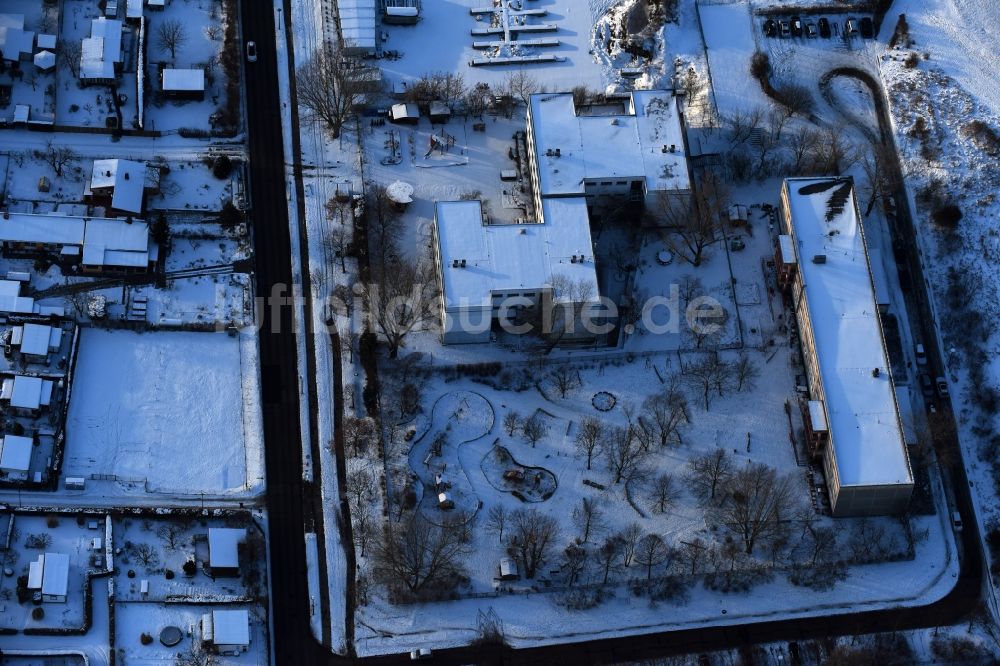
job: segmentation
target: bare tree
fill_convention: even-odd
[[[676,254],[696,267],[701,265],[706,249],[719,240],[725,213],[729,206],[729,190],[719,177],[710,172],[705,172],[694,182],[693,197],[689,199],[667,192],[658,193],[656,210],[653,214],[666,229],[663,238],[665,244]]]
[[[326,237],[327,246],[339,260],[342,269],[342,273],[346,273],[346,258],[350,251],[351,247],[351,240],[350,233],[344,225],[339,225],[334,227]]]
[[[804,116],[809,116],[813,111],[815,106],[815,102],[809,89],[801,84],[793,83],[786,83],[775,89],[780,101],[782,111],[788,118],[795,115]]]
[[[550,380],[559,393],[561,398],[565,398],[569,392],[579,384],[579,376],[576,370],[571,367],[568,363],[563,363],[556,366],[549,374]]]
[[[351,508],[351,515],[353,528],[352,535],[355,545],[359,547],[360,551],[359,555],[364,559],[367,550],[376,535],[375,522],[370,507],[366,504]]]
[[[621,546],[622,562],[624,567],[629,567],[635,554],[637,545],[643,534],[642,528],[637,523],[633,522],[628,525],[619,535],[621,542]]]
[[[66,146],[59,146],[55,145],[49,140],[44,151],[35,151],[34,154],[36,158],[41,160],[50,166],[57,177],[62,177],[67,168],[75,164],[78,159],[78,155],[73,149]]]
[[[79,78],[82,50],[82,44],[80,40],[67,40],[62,43],[57,55],[67,66],[70,70],[74,78]]]
[[[178,653],[175,658],[175,662],[176,666],[217,666],[220,662],[218,657],[207,650],[203,641],[199,640],[192,640],[187,652],[183,653]]]
[[[560,564],[560,569],[565,573],[567,586],[573,586],[579,578],[586,566],[588,553],[586,549],[579,545],[575,544],[570,544],[563,552],[562,560]]]
[[[377,272],[383,272],[399,258],[398,243],[403,230],[403,222],[402,217],[390,198],[386,186],[378,183],[368,186],[365,203],[366,209],[365,220],[373,270]]]
[[[741,352],[737,361],[733,366],[733,374],[737,382],[737,391],[743,392],[744,387],[748,390],[753,390],[756,380],[760,375],[759,367],[752,361],[746,352]]]
[[[176,51],[184,44],[187,39],[187,32],[184,24],[179,20],[173,19],[169,19],[158,23],[156,34],[156,40],[158,47],[162,50],[170,52],[171,60],[176,59]]]
[[[580,505],[575,508],[573,512],[573,518],[576,525],[580,531],[580,542],[589,542],[591,534],[601,531],[604,525],[604,512],[600,505],[591,498],[583,497]]]
[[[686,396],[681,388],[679,378],[675,374],[668,379],[664,391],[648,397],[643,404],[643,415],[653,427],[654,433],[658,438],[661,447],[666,447],[671,441],[682,442],[681,427],[689,421],[688,406]]]
[[[827,563],[832,559],[836,551],[838,535],[837,531],[832,527],[817,525],[813,522],[809,522],[806,526],[808,537],[805,541],[810,566],[815,566]]]
[[[376,485],[375,478],[369,470],[364,468],[355,468],[348,472],[346,476],[344,490],[351,498],[353,507],[363,507],[374,495]]]
[[[157,536],[163,540],[166,547],[171,551],[176,550],[183,540],[182,538],[185,532],[184,527],[177,523],[172,522],[161,525],[156,531]]]
[[[651,580],[653,568],[667,561],[670,553],[670,549],[660,535],[652,533],[646,535],[638,542],[634,558],[637,564],[645,566],[647,570],[647,581]]]
[[[521,509],[514,510],[510,515],[510,529],[507,539],[508,549],[513,552],[520,561],[524,569],[526,578],[533,579],[539,567],[548,560],[552,545],[559,533],[558,522],[551,516],[533,509]]]
[[[717,393],[720,397],[724,395],[724,390],[732,374],[732,368],[720,359],[716,353],[711,353],[704,356],[699,361],[683,366],[683,372],[688,382],[702,394],[705,411],[709,410],[713,392]]]
[[[148,543],[143,542],[135,544],[134,551],[135,556],[138,562],[147,567],[152,567],[157,565],[160,559],[158,550]]]
[[[492,92],[488,83],[480,82],[467,89],[464,99],[465,106],[469,116],[481,118],[492,98]]]
[[[575,439],[575,445],[577,450],[586,456],[587,460],[587,470],[591,470],[592,459],[595,454],[600,452],[601,447],[604,436],[604,425],[600,420],[594,417],[587,417],[581,423]]]
[[[537,80],[523,68],[508,73],[503,82],[503,89],[506,94],[519,101],[523,104],[527,106],[531,95],[538,91],[539,87]]]
[[[747,555],[752,555],[754,548],[760,541],[765,540],[779,529],[782,520],[791,515],[794,507],[794,496],[790,477],[783,475],[779,476],[774,469],[762,464],[751,464],[733,473],[726,485],[727,495],[719,514],[722,523],[742,540]]]
[[[861,164],[866,176],[866,188],[868,195],[868,201],[864,213],[866,217],[870,214],[879,199],[893,194],[900,185],[896,170],[891,162],[896,159],[890,148],[883,144],[877,144],[861,158]]]
[[[806,170],[807,158],[816,148],[820,140],[820,133],[815,129],[805,124],[803,124],[790,133],[787,139],[786,144],[791,151],[793,160],[791,166],[791,170],[794,175],[803,175]]]
[[[648,455],[647,451],[643,447],[640,438],[636,436],[636,427],[630,425],[626,427],[616,427],[610,430],[603,444],[603,449],[605,453],[608,467],[613,479],[612,483],[616,484],[622,481],[628,482],[633,478]]]
[[[811,152],[812,172],[819,174],[839,175],[849,169],[859,159],[857,154],[846,137],[845,126],[837,125],[825,129],[822,133],[822,138]]]
[[[534,448],[538,442],[544,438],[547,434],[549,429],[547,424],[537,412],[522,423],[522,433],[524,437],[531,445]]]
[[[760,128],[764,119],[765,114],[764,107],[756,106],[743,110],[738,110],[725,117],[724,121],[728,124],[731,131],[731,145],[734,146],[745,144]]]
[[[365,285],[365,294],[370,316],[388,343],[390,357],[395,359],[407,335],[423,324],[434,319],[436,311],[437,284],[432,267],[426,263],[417,263],[407,260],[396,260],[385,268],[378,279]]]
[[[688,464],[688,482],[694,495],[704,500],[711,500],[716,498],[717,493],[723,490],[733,472],[733,463],[728,452],[722,448],[717,448],[709,452],[691,459]]]
[[[515,433],[521,428],[521,417],[518,412],[511,410],[506,413],[503,420],[503,427],[509,437],[513,437]]]
[[[342,428],[347,449],[355,456],[364,455],[373,446],[377,443],[379,434],[377,425],[373,419],[369,417],[363,418],[349,417],[343,420]]]
[[[615,562],[622,553],[623,541],[619,535],[614,535],[606,538],[597,552],[598,560],[604,577],[602,581],[605,585],[608,581],[610,572],[613,567]]]
[[[447,594],[465,574],[462,558],[468,551],[468,532],[462,517],[437,525],[426,520],[419,513],[415,513],[410,520],[394,525],[386,525],[381,538],[375,545],[375,571],[385,583],[391,587],[398,585],[411,594],[417,594],[425,591],[439,595]]]
[[[653,511],[659,513],[664,513],[675,503],[678,498],[680,493],[676,483],[674,477],[664,471],[656,477],[650,487],[649,492],[649,500]]]
[[[506,510],[503,506],[498,504],[491,507],[487,515],[487,529],[492,532],[496,532],[498,536],[498,540],[503,543],[503,534],[508,518],[508,514]]]
[[[295,79],[298,103],[323,122],[334,138],[339,138],[344,124],[353,114],[356,107],[364,100],[365,96],[378,90],[380,77],[379,70],[346,53],[338,41],[335,45],[328,45],[298,68]]]
[[[693,576],[701,570],[702,563],[707,555],[708,545],[700,538],[696,537],[692,541],[686,542],[681,542],[678,555],[680,561],[688,573]]]
[[[685,92],[687,105],[691,106],[694,100],[702,94],[707,86],[707,82],[699,73],[694,65],[689,65],[680,81],[681,89]]]

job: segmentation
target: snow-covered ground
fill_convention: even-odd
[[[63,472],[65,476],[105,477],[109,479],[89,481],[87,490],[69,492],[136,493],[229,495],[258,493],[263,486],[262,445],[260,434],[259,372],[254,331],[235,339],[221,333],[171,333],[139,334],[125,331],[111,332],[88,329],[83,332],[67,426],[68,437]]]

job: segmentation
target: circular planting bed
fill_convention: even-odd
[[[558,485],[556,476],[547,469],[520,464],[512,455],[508,449],[496,443],[481,461],[480,466],[487,480],[494,488],[512,494],[523,502],[532,503],[545,501],[551,497]]]
[[[617,400],[615,396],[611,393],[606,391],[600,391],[595,393],[592,399],[592,403],[595,409],[599,411],[606,412],[610,411],[615,407]]]
[[[183,633],[179,627],[170,625],[163,628],[159,635],[159,640],[165,647],[172,647],[178,645],[183,638]]]
[[[673,253],[668,250],[660,250],[656,256],[656,262],[662,266],[666,266],[670,265],[673,261],[674,257]]]

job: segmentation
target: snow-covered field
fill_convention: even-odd
[[[68,420],[64,476],[109,476],[107,481],[88,482],[88,492],[107,492],[117,486],[119,492],[138,493],[227,495],[258,491],[263,483],[262,454],[259,426],[259,377],[253,337],[250,345],[221,333],[154,333],[110,332],[88,329],[83,332]]]

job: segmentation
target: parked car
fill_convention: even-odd
[[[818,25],[819,33],[822,38],[831,38],[831,32],[829,20],[825,17],[823,17],[818,20]]]
[[[926,399],[931,399],[935,396],[934,385],[930,377],[926,373],[922,373],[918,376],[922,394]]]
[[[857,20],[853,18],[847,18],[845,25],[845,33],[848,37],[857,34],[858,30]]]
[[[248,41],[246,45],[246,55],[248,62],[257,62],[257,54],[256,45],[254,41]]]
[[[919,366],[924,366],[928,363],[927,357],[924,346],[920,343],[915,345],[915,351],[916,361]]]
[[[769,18],[764,22],[763,27],[763,31],[766,37],[773,37],[777,36],[777,26],[774,20]]]
[[[936,384],[937,392],[939,396],[943,400],[949,398],[949,391],[947,383],[944,377],[936,377]]]
[[[802,36],[803,32],[803,25],[801,19],[797,16],[793,16],[791,20],[791,32],[794,37],[798,37]]]
[[[956,531],[960,532],[963,528],[963,524],[961,516],[958,511],[953,511],[952,516],[953,526]]]
[[[778,24],[779,26],[779,33],[781,37],[787,37],[791,34],[789,22],[786,20],[779,20]]]
[[[431,649],[427,648],[419,648],[421,649],[412,650],[410,653],[410,657],[411,661],[428,660],[432,658],[433,654]]]
[[[816,38],[818,33],[817,32],[816,24],[811,21],[805,24],[805,30],[807,37],[812,38]]]
[[[860,33],[863,38],[872,38],[874,35],[874,28],[872,19],[869,17],[863,17],[860,21]]]

